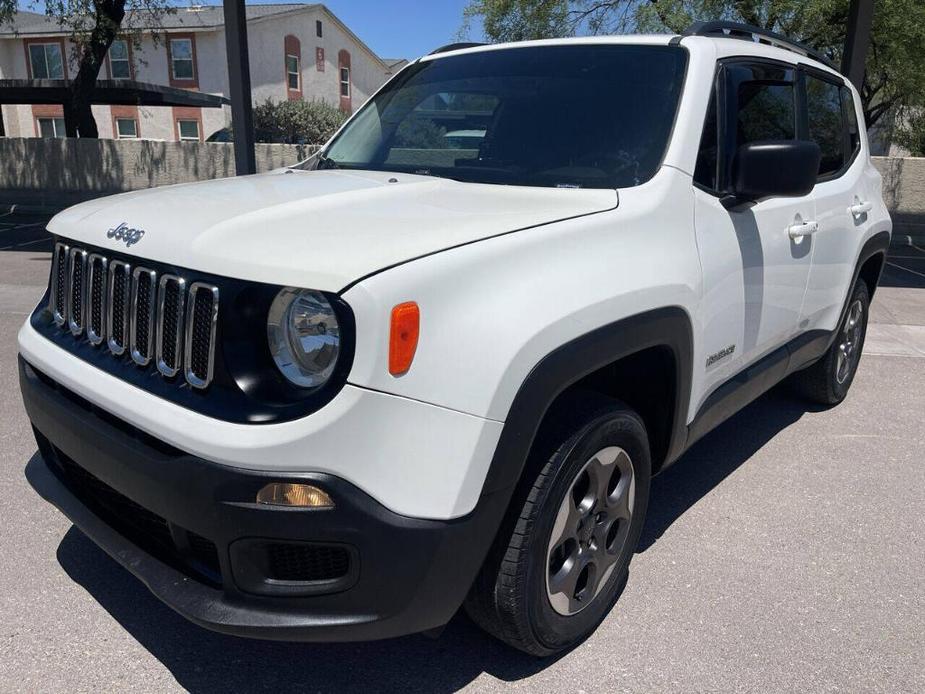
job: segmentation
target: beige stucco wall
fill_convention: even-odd
[[[891,212],[895,215],[906,216],[925,215],[925,158],[904,157],[900,158],[873,157],[873,162],[883,177],[883,190],[884,198]]]
[[[0,201],[7,204],[28,202],[61,207],[75,200],[113,193],[171,184],[234,176],[233,145],[218,143],[162,142],[143,140],[46,139],[38,138],[0,138]],[[317,148],[293,145],[258,144],[256,150],[258,171],[266,171],[296,163],[308,157]]]
[[[284,36],[293,34],[300,40],[303,99],[321,98],[335,105],[339,104],[338,51],[344,48],[351,54],[352,106],[355,111],[387,79],[388,74],[380,62],[322,9],[308,7],[288,13],[254,20],[248,23],[250,64],[254,104],[269,99],[279,101],[286,100]],[[192,30],[195,36],[199,91],[224,96],[229,94],[224,30]],[[166,85],[170,82],[166,48],[163,40],[155,43],[151,36],[147,36],[133,49],[136,81]],[[139,131],[142,138],[171,141],[176,140],[173,112],[170,107],[141,107],[139,113]],[[28,75],[22,38],[2,38],[0,42],[0,77],[26,79]],[[7,135],[13,137],[34,137],[36,133],[31,105],[2,106]],[[230,107],[201,109],[203,139],[231,123]],[[98,106],[93,109],[100,137],[106,139],[115,137],[109,106]],[[325,49],[325,71],[316,70],[315,49],[319,45]],[[316,38],[315,22],[319,19],[323,22],[323,38]],[[75,75],[76,66],[69,60],[69,76]],[[72,56],[71,46],[68,41],[66,53]],[[107,75],[105,66],[100,78]]]

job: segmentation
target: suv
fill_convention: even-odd
[[[21,389],[40,449],[25,471],[33,487],[174,610],[204,627],[249,637],[312,641],[365,640],[440,629],[462,606],[489,633],[526,652],[545,656],[572,646],[595,628],[618,598],[643,525],[652,478],[703,435],[787,376],[813,401],[833,405],[844,399],[858,366],[869,311],[892,229],[871,159],[856,90],[822,58],[799,44],[746,27],[710,23],[678,36],[599,37],[485,46],[453,46],[420,59],[401,71],[343,126],[318,156],[299,166],[261,175],[123,194],[70,207],[48,224],[56,239],[48,294],[19,332]]]

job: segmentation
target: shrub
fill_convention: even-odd
[[[255,130],[268,132],[274,141],[304,144],[324,144],[345,120],[346,115],[337,108],[322,100],[274,102],[268,99],[254,108],[254,118]]]

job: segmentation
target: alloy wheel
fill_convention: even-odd
[[[631,459],[621,447],[611,446],[599,451],[589,459],[572,481],[558,511],[547,548],[546,588],[548,600],[555,611],[564,616],[573,615],[585,608],[608,582],[625,545],[631,525],[635,492],[635,478]]]
[[[863,306],[861,300],[856,300],[849,309],[840,337],[837,354],[835,375],[838,383],[843,384],[852,372],[860,356],[860,342],[862,334],[862,326]]]

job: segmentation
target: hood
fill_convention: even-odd
[[[283,170],[264,174],[143,190],[85,202],[61,213],[50,221],[49,230],[66,238],[126,254],[219,275],[276,284],[335,291],[373,272],[434,252],[505,233],[614,208],[618,200],[616,191],[539,188],[463,183],[441,178],[394,173],[338,170],[316,171]],[[122,225],[145,232],[127,247],[125,239],[107,237],[107,232]]]

